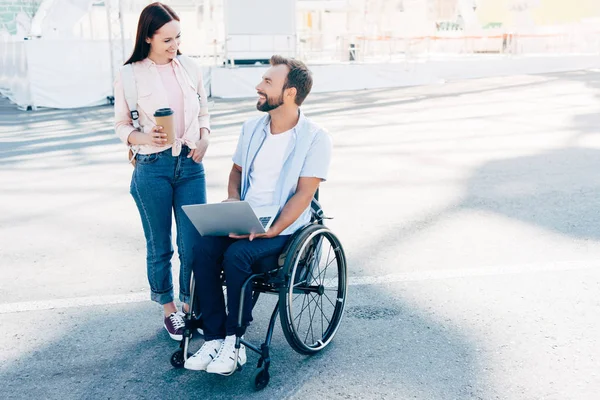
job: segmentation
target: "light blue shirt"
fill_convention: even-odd
[[[323,129],[309,119],[300,111],[298,123],[292,130],[292,139],[289,144],[284,157],[283,167],[278,179],[274,196],[274,204],[279,206],[280,212],[287,202],[296,192],[299,177],[316,177],[326,181],[331,160],[332,143],[330,135]],[[252,164],[270,131],[270,115],[266,115],[248,120],[243,125],[235,153],[233,157],[233,162],[242,167],[241,192],[241,199],[244,200],[249,188],[249,176]],[[290,235],[300,228],[310,222],[310,205],[296,221],[283,231],[280,235]]]

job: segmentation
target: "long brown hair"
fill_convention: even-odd
[[[147,5],[142,11],[138,23],[135,45],[131,56],[125,63],[124,65],[143,60],[148,56],[150,49],[150,44],[146,42],[146,38],[152,38],[157,30],[167,23],[173,20],[180,21],[178,16],[169,6],[158,2]],[[181,54],[178,49],[177,54]]]

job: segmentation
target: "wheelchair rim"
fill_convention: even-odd
[[[289,305],[286,309],[288,324],[298,345],[304,348],[315,351],[322,349],[333,339],[340,325],[345,305],[345,298],[347,291],[347,284],[345,258],[340,242],[334,234],[327,228],[321,228],[312,232],[304,239],[291,271],[289,285],[286,296]],[[323,293],[311,298],[306,302],[310,292],[305,292],[304,301],[297,317],[293,315],[295,301],[303,294],[297,292],[302,290],[302,283],[308,281],[303,288],[316,287],[311,285],[313,280],[321,286],[336,280],[338,288],[334,289],[323,288]],[[302,257],[316,237],[319,242],[316,246],[316,251],[311,257],[311,264],[316,262],[317,274],[315,277],[314,264],[310,267],[299,283],[295,280]],[[318,311],[321,311],[321,337],[315,341],[312,323]],[[301,323],[302,315],[307,307],[309,311],[310,324],[306,334],[298,331]],[[327,270],[334,261],[337,274],[336,279],[327,279]],[[325,266],[321,269],[320,264],[323,255],[323,240],[330,245],[328,252],[325,256]],[[326,304],[330,304],[333,308],[330,321],[325,315],[324,309]],[[332,300],[326,293],[335,290],[336,297]],[[313,340],[312,344],[306,343],[310,334]],[[327,329],[324,328],[325,322],[323,318],[328,322]],[[330,257],[333,250],[333,257],[330,262]],[[314,310],[310,308],[312,303]],[[326,298],[328,303],[323,302]],[[296,319],[299,319],[296,326]]]

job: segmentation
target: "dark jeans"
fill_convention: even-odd
[[[151,299],[161,304],[171,303],[174,299],[171,265],[171,259],[174,253],[171,234],[173,214],[175,218],[177,237],[177,244],[180,262],[179,285],[180,289],[179,300],[189,304],[191,271],[195,255],[194,248],[201,237],[181,208],[184,205],[206,203],[205,173],[202,163],[195,163],[192,158],[187,158],[189,151],[188,147],[184,146],[179,156],[173,157],[170,149],[154,154],[136,156],[136,165],[132,178],[130,190],[140,214],[146,240],[148,281],[151,289]]]
[[[249,240],[237,240],[226,237],[201,237],[196,249],[196,257],[193,267],[197,294],[202,316],[205,340],[223,339],[227,335],[233,335],[237,326],[241,289],[244,282],[253,272],[262,272],[277,268],[277,259],[282,251],[290,235],[283,235],[274,238]],[[243,327],[247,327],[252,320],[252,291],[248,289],[244,295],[244,305],[242,323]],[[220,277],[221,271],[225,272],[227,292],[227,305],[228,313],[226,313],[222,283]]]

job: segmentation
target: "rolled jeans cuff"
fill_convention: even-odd
[[[174,298],[173,289],[169,290],[169,291],[161,293],[151,292],[151,300],[158,303],[162,305],[170,303],[174,301]]]
[[[181,302],[189,305],[190,303],[190,297],[192,297],[188,294],[179,293],[179,299]]]

